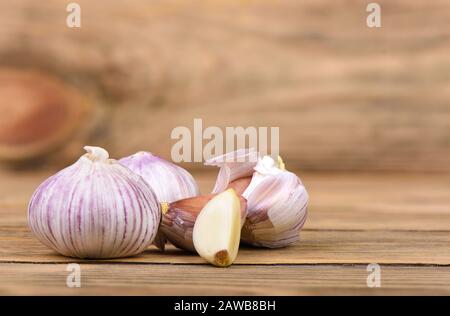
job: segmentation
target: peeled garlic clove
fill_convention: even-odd
[[[135,255],[145,250],[152,242],[155,237],[160,222],[161,214],[155,195],[147,183],[138,175],[109,157],[108,152],[102,148],[85,146],[88,153],[79,158],[77,162],[54,175],[41,184],[34,193],[29,204],[28,215],[29,226],[36,237],[44,244],[65,256],[84,258],[115,258]]]
[[[195,252],[195,248],[193,242],[193,228],[198,215],[208,202],[216,196],[215,194],[206,195],[185,199],[171,203],[162,203],[162,219],[160,227],[160,233],[166,237],[170,242],[178,248]],[[247,205],[246,201],[242,196],[238,196],[240,205],[241,223],[244,224],[247,213]]]
[[[213,193],[219,193],[223,191],[228,187],[229,183],[237,179],[250,176],[254,173],[254,168],[258,161],[259,153],[252,148],[250,149],[243,149],[213,158],[205,162],[205,165],[220,167],[219,174],[217,178]]]
[[[290,172],[285,172],[258,180],[258,184],[253,187],[250,185],[244,194],[248,201],[248,214],[242,230],[241,240],[251,245],[272,248],[284,247],[299,241],[299,233],[305,222],[307,214],[308,194],[296,175]]]
[[[198,216],[193,229],[193,240],[194,246],[199,255],[212,264],[218,266],[228,266],[232,264],[237,256],[239,247],[241,226],[241,216],[239,198],[233,189],[229,189],[217,195],[206,204]]]

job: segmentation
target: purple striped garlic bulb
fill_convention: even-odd
[[[213,193],[221,192],[229,188],[233,188],[247,200],[247,216],[241,232],[241,241],[258,247],[278,248],[290,245],[299,240],[299,233],[305,222],[307,214],[308,194],[300,179],[293,173],[286,170],[283,162],[279,156],[276,162],[271,156],[260,157],[255,150],[239,150],[239,151],[214,158],[206,162],[206,164],[220,167],[219,173]]]
[[[109,157],[108,152],[102,148],[86,146],[87,154],[80,157],[78,161],[49,178],[40,185],[34,193],[29,204],[28,213],[29,226],[36,237],[44,244],[65,256],[83,258],[115,258],[131,256],[143,252],[152,242],[156,236],[161,217],[160,207],[155,195],[149,185],[138,175]]]
[[[173,163],[172,163],[149,152],[142,151],[119,160],[120,163],[141,176],[148,183],[155,193],[157,198],[158,202],[165,202],[169,203],[199,195],[199,189],[193,177],[189,172]]]
[[[158,202],[166,206],[170,203],[189,198],[195,197],[200,194],[198,186],[192,175],[184,169],[149,152],[142,151],[133,155],[120,159],[119,162],[141,176],[148,183],[155,193],[157,198]],[[159,249],[164,250],[167,239],[178,247],[185,249],[193,250],[192,240],[191,236],[185,241],[181,241],[186,237],[191,235],[193,223],[186,219],[196,219],[197,213],[190,213],[186,211],[173,214],[173,212],[163,212],[163,218],[160,229],[154,243]],[[187,230],[180,233],[179,228]],[[182,239],[178,238],[181,233]]]

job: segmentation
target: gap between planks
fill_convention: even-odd
[[[16,261],[0,261],[0,264],[10,264],[12,265],[17,264],[24,265],[28,264],[41,265],[64,265],[72,263],[99,265],[145,265],[149,266],[153,265],[164,266],[211,266],[210,264],[205,262],[201,263],[190,263],[150,262],[132,262],[110,261],[91,260],[75,259],[74,260],[65,262],[61,261],[50,262]],[[278,266],[283,267],[304,267],[308,266],[325,267],[365,267],[372,262],[362,263],[335,263],[329,262],[331,263],[234,263],[233,266],[253,267],[274,267]],[[403,268],[412,267],[410,268],[417,267],[442,268],[450,267],[450,264],[431,264],[409,263],[383,263],[379,266],[394,267],[405,267]]]

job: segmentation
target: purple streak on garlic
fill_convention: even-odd
[[[49,178],[40,185],[34,193],[29,204],[28,215],[29,226],[36,237],[44,244],[65,256],[84,258],[114,258],[132,256],[145,250],[152,242],[156,235],[160,221],[161,215],[159,204],[154,193],[147,183],[138,175],[109,157],[108,152],[102,148],[86,146],[85,149],[88,153],[80,157],[78,161]]]
[[[121,159],[120,158],[119,162],[141,176],[148,183],[155,193],[157,198],[158,202],[171,202],[199,195],[199,189],[192,175],[184,169],[170,162],[148,152],[139,152],[135,154]]]
[[[232,178],[227,175],[237,172],[232,170],[238,167],[241,178],[248,176],[248,172],[254,173],[247,187],[242,194],[247,200],[247,210],[248,214],[241,233],[241,240],[249,244],[262,247],[275,248],[284,247],[299,241],[299,233],[305,222],[307,214],[308,194],[300,179],[293,173],[286,171],[280,157],[276,163],[270,156],[264,156],[253,166],[249,164],[217,164],[221,169],[215,186],[223,187],[233,186],[233,180],[239,180],[239,176]],[[230,171],[222,172],[224,168],[230,169]]]

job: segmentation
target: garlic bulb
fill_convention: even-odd
[[[184,169],[170,162],[148,152],[141,151],[133,155],[120,159],[119,162],[141,176],[150,186],[156,195],[158,202],[163,203],[168,203],[192,197],[199,196],[199,189],[194,179],[190,173]],[[163,229],[159,231],[154,243],[159,249],[164,250],[167,239],[172,240],[163,233],[168,231]],[[186,220],[182,217],[176,221],[178,222]]]
[[[78,161],[49,178],[39,186],[33,195],[29,204],[28,214],[29,226],[37,238],[44,244],[65,256],[84,258],[113,258],[131,256],[144,251],[152,242],[156,235],[161,216],[160,208],[155,195],[149,185],[138,175],[109,157],[108,152],[102,148],[85,146],[88,153],[80,157]]]
[[[141,176],[148,183],[155,193],[158,201],[161,202],[173,202],[182,199],[192,197],[199,195],[199,189],[194,179],[190,173],[184,169],[151,153],[142,151],[130,156],[120,159],[119,162]]]
[[[269,156],[259,157],[258,162],[234,162],[230,164],[219,157],[207,162],[208,165],[215,165],[221,167],[214,191],[218,190],[222,191],[228,188],[233,188],[247,200],[247,217],[241,233],[241,240],[255,246],[274,248],[284,247],[299,241],[299,232],[306,220],[308,199],[308,193],[299,178],[291,172],[285,170],[284,164],[280,157],[277,162]],[[238,157],[255,151],[237,152]]]
[[[171,203],[162,203],[162,219],[159,234],[163,234],[170,242],[178,248],[195,252],[193,241],[193,228],[198,215],[209,201],[213,199],[217,194],[210,194],[181,200]],[[246,201],[242,196],[238,196],[239,206],[240,204],[241,223],[244,223],[247,213],[247,205]]]

